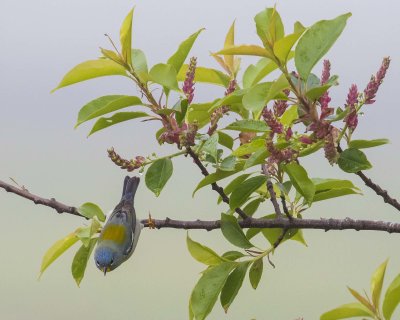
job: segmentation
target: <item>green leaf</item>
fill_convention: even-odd
[[[235,46],[221,50],[214,54],[231,55],[238,55],[255,56],[271,58],[273,58],[273,56],[271,52],[262,47],[255,45],[237,45],[239,46]]]
[[[347,13],[332,20],[323,20],[316,23],[308,29],[305,32],[300,39],[296,47],[295,54],[295,65],[302,79],[307,79],[312,69],[316,64],[329,50],[335,42],[342,32],[346,24],[347,19],[351,16],[351,13]]]
[[[238,251],[232,250],[233,251],[228,251],[223,254],[222,257],[225,259],[232,261],[234,261],[245,256],[244,254]]]
[[[231,262],[225,262],[218,265],[209,268],[205,270],[193,290],[190,299],[190,305],[193,313],[196,320],[204,320],[211,311],[230,273],[235,267],[237,263]]]
[[[106,218],[106,217],[103,212],[99,206],[95,204],[90,202],[87,202],[83,204],[78,208],[77,209],[80,214],[89,219],[93,219],[91,218],[96,217],[101,221],[104,222]]]
[[[272,60],[268,58],[262,58],[255,64],[257,65],[250,65],[246,70],[243,75],[243,86],[244,88],[248,88],[252,87],[260,81],[266,76],[278,68],[277,64]]]
[[[249,241],[246,237],[238,223],[236,218],[234,216],[221,213],[221,230],[224,236],[229,242],[238,247],[247,249],[248,248],[254,247]]]
[[[278,79],[273,82],[270,88],[268,96],[267,102],[271,100],[276,99],[278,96],[282,91],[290,86],[286,77],[284,74],[281,74]],[[285,97],[287,96],[285,95],[284,95]]]
[[[82,280],[84,276],[88,261],[98,239],[97,238],[90,240],[89,246],[86,246],[82,245],[75,255],[72,263],[71,270],[73,277],[75,280],[78,286],[79,287]]]
[[[234,179],[224,188],[224,192],[226,195],[230,195],[234,190],[238,186],[250,176],[250,174],[243,174],[238,176]]]
[[[262,201],[262,199],[260,198],[256,198],[248,203],[243,209],[244,212],[249,216],[253,216],[254,214],[257,210],[259,206]]]
[[[254,192],[264,184],[266,183],[266,179],[265,176],[258,176],[247,179],[246,181],[245,181],[235,189],[232,193],[230,197],[230,208],[232,209],[240,207],[241,205],[245,203],[253,192]]]
[[[216,265],[226,261],[223,259],[216,253],[211,249],[197,242],[192,240],[189,236],[189,234],[187,234],[187,246],[190,253],[192,257],[198,261],[207,265]]]
[[[343,188],[339,189],[333,189],[321,192],[316,193],[314,197],[313,202],[316,202],[329,199],[343,196],[348,195],[355,194],[359,194],[361,193],[356,191],[356,190],[348,188]]]
[[[208,111],[211,113],[212,112],[223,105],[226,105],[231,106],[237,104],[241,104],[242,102],[243,96],[249,91],[246,89],[244,90],[236,90],[232,93],[224,97],[225,98],[218,99],[214,102]]]
[[[340,154],[338,161],[339,168],[340,167],[343,171],[350,173],[355,173],[362,170],[366,170],[372,168],[371,164],[367,159],[366,155],[361,151],[357,149],[350,148],[345,150]]]
[[[262,164],[264,163],[266,158],[269,156],[269,152],[265,149],[266,150],[262,150],[260,149],[252,154],[246,161],[244,167],[244,169],[246,169],[256,165]]]
[[[234,142],[233,138],[229,135],[221,131],[217,131],[218,135],[218,140],[219,144],[227,148],[232,150]]]
[[[304,157],[316,152],[324,146],[324,141],[317,141],[319,142],[310,145],[300,151],[299,156],[300,157]]]
[[[213,103],[214,102],[209,103],[193,104],[189,105],[186,115],[186,119],[188,123],[192,124],[195,123],[197,124],[199,129],[203,127],[210,122],[210,118],[211,114],[209,110]]]
[[[362,304],[358,303],[350,303],[341,306],[335,309],[329,311],[321,315],[320,320],[334,320],[345,319],[355,317],[363,317],[365,316],[369,317],[374,318],[374,315],[365,307]]]
[[[235,150],[234,150],[232,154],[238,157],[240,157],[246,155],[251,154],[260,150],[265,150],[266,148],[266,143],[264,139],[257,139],[245,144],[244,144],[240,146]]]
[[[399,304],[400,302],[400,273],[392,282],[389,286],[386,292],[382,307],[383,315],[384,315],[386,320],[390,320],[392,316],[392,315]]]
[[[225,126],[224,130],[234,130],[244,132],[267,132],[270,130],[269,128],[264,121],[258,120],[239,120],[229,124],[226,128]]]
[[[236,156],[232,155],[231,155],[223,159],[219,165],[219,169],[225,171],[234,171],[236,166]]]
[[[303,196],[308,204],[311,205],[314,197],[315,191],[315,186],[308,176],[307,171],[300,165],[294,162],[285,165],[285,170],[294,186],[299,193]]]
[[[109,95],[107,96],[103,96],[91,101],[81,108],[79,112],[77,122],[75,128],[81,124],[87,121],[105,114],[125,108],[130,106],[141,105],[143,104],[141,100],[137,96],[115,95]]]
[[[71,233],[62,239],[61,239],[56,242],[48,249],[43,257],[40,272],[39,278],[40,278],[44,271],[59,257],[68,249],[78,241],[80,239],[76,236],[75,232]]]
[[[269,91],[273,83],[269,82],[263,82],[265,83],[260,83],[251,88],[250,89],[243,97],[243,100],[242,100],[244,108],[255,113],[259,112],[264,108],[268,101],[270,96]]]
[[[225,87],[229,86],[230,79],[227,75],[220,71],[215,69],[203,67],[196,67],[194,82],[199,83],[206,83],[213,84]],[[188,69],[188,65],[184,64],[180,70],[177,77],[177,81],[185,81],[186,75]]]
[[[221,304],[224,309],[225,313],[226,313],[237,295],[242,285],[248,269],[250,261],[245,261],[238,264],[234,270],[229,275],[221,292],[220,299]]]
[[[102,51],[103,56],[123,66],[124,65],[124,61],[122,59],[119,54],[111,50],[103,49],[105,48],[100,48],[101,53]]]
[[[180,44],[176,52],[168,59],[167,64],[168,64],[174,67],[178,74],[191,49],[199,34],[204,30],[206,29],[202,28],[196,32],[191,35],[185,40]]]
[[[206,186],[218,181],[230,176],[240,171],[242,171],[243,167],[243,164],[237,163],[236,166],[235,171],[226,171],[218,170],[214,173],[210,174],[201,180],[197,186],[193,193],[193,197],[197,191],[205,186]]]
[[[349,148],[360,149],[369,148],[383,145],[389,143],[389,140],[387,139],[376,139],[374,140],[354,140],[350,141],[349,146]]]
[[[132,55],[132,66],[135,72],[138,76],[141,81],[145,83],[149,81],[148,69],[146,57],[143,51],[139,49],[135,49],[133,48],[131,53]]]
[[[235,32],[235,21],[234,21],[231,26],[226,36],[224,44],[224,48],[228,48],[229,47],[234,46]],[[224,57],[225,64],[228,66],[229,71],[230,69],[231,74],[233,74],[235,73],[234,62],[234,56],[226,55]]]
[[[176,120],[179,126],[181,126],[184,119],[185,119],[188,107],[188,100],[186,99],[181,99],[174,105],[173,109],[176,110],[175,115]]]
[[[159,84],[168,89],[173,90],[179,91],[179,89],[177,79],[177,73],[175,69],[172,65],[160,63],[153,66],[150,71],[149,74],[151,80],[156,83]]]
[[[380,299],[383,283],[383,282],[388,261],[387,259],[385,262],[381,264],[378,268],[373,274],[371,280],[371,296],[372,302],[375,308],[378,309],[380,304]]]
[[[313,183],[314,183],[316,188],[316,192],[313,201],[314,202],[342,196],[346,195],[355,194],[360,194],[359,190],[352,182],[348,180],[332,179],[312,179]]]
[[[257,14],[254,19],[255,23],[256,23],[257,33],[259,37],[265,46],[272,44],[276,41],[280,39],[284,36],[284,27],[279,14],[278,13],[275,8],[266,8],[266,9]]]
[[[298,107],[297,105],[293,105],[284,112],[280,119],[280,121],[283,125],[288,126],[290,126],[294,121],[298,119],[299,115],[298,114]]]
[[[131,64],[131,52],[132,44],[131,46],[132,38],[132,23],[134,8],[128,13],[128,14],[124,20],[122,25],[120,29],[120,39],[122,50],[122,56],[127,64]]]
[[[218,134],[216,133],[215,132],[212,136],[207,139],[202,148],[202,151],[210,155],[215,161],[216,163],[217,159],[217,152],[218,138]]]
[[[77,65],[66,74],[56,88],[51,91],[52,93],[58,89],[80,82],[88,80],[99,77],[107,76],[118,75],[126,76],[126,69],[114,61],[103,59],[97,60],[90,60]]]
[[[262,259],[259,259],[255,260],[250,269],[249,274],[249,278],[251,285],[254,288],[252,289],[257,289],[259,283],[261,279],[263,271],[263,261]]]
[[[315,185],[316,189],[316,193],[332,189],[340,189],[351,188],[359,190],[350,180],[332,179],[322,179],[314,178],[312,180]]]
[[[279,40],[275,43],[273,49],[274,53],[278,58],[281,62],[286,63],[286,60],[287,61],[292,48],[302,34],[304,30],[301,32],[290,34]]]
[[[146,117],[150,116],[147,113],[143,112],[121,112],[115,114],[108,118],[102,117],[97,120],[91,130],[88,136],[89,136],[96,132],[104,129],[119,123],[138,118]]]
[[[306,92],[306,97],[310,99],[312,101],[316,101],[333,85],[329,84],[324,85],[312,88]]]
[[[162,158],[164,159],[159,159],[153,162],[148,169],[145,176],[145,182],[148,189],[154,193],[158,197],[171,176],[173,171],[173,165],[171,159],[167,158]]]
[[[367,308],[373,313],[375,313],[375,309],[374,308],[370,303],[368,300],[355,290],[349,287],[347,287],[349,291],[353,296],[355,298],[363,305]]]

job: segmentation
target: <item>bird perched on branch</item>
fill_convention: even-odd
[[[134,207],[134,197],[140,181],[139,177],[132,177],[126,176],[124,182],[122,196],[120,203],[116,206],[103,228],[99,237],[94,257],[97,268],[104,272],[104,276],[108,272],[114,270],[131,256],[136,246],[141,230],[143,226],[137,218]]]

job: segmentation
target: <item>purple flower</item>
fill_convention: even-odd
[[[386,74],[388,68],[390,64],[390,58],[386,56],[383,60],[380,68],[376,74],[372,76],[367,86],[364,91],[365,97],[365,104],[371,104],[375,102],[374,98],[375,98],[377,92]]]
[[[356,105],[358,102],[358,91],[357,86],[354,84],[350,87],[346,102],[346,108],[349,110],[347,115],[343,121],[345,122],[351,131],[355,130],[358,124],[358,116],[357,112]]]
[[[329,60],[324,60],[323,63],[323,68],[321,80],[321,85],[323,85],[328,82],[328,81],[330,77],[330,71],[331,65]]]
[[[299,141],[304,144],[312,144],[313,142],[313,141],[310,137],[306,135],[303,135],[299,137]]]
[[[329,104],[331,100],[329,96],[329,92],[327,90],[319,99],[319,101],[321,109],[320,120],[322,120],[333,113],[333,108],[329,108]],[[323,69],[320,83],[323,85],[327,83],[330,77],[330,71],[331,65],[329,60],[324,60],[323,65]]]
[[[188,100],[189,105],[192,101],[194,96],[194,89],[195,91],[194,84],[194,80],[196,67],[197,63],[197,58],[193,56],[190,60],[190,62],[184,83],[182,89]]]
[[[331,165],[332,165],[337,162],[339,157],[339,153],[337,149],[337,142],[339,135],[339,131],[336,127],[331,127],[331,129],[328,135],[326,136],[325,141],[324,149],[325,153],[325,156],[328,160]]]
[[[269,109],[266,107],[264,107],[263,113],[262,115],[264,119],[267,124],[271,129],[273,133],[279,134],[283,133],[283,126],[276,118],[271,110],[267,110]]]

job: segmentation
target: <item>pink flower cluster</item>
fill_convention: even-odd
[[[376,74],[372,76],[367,86],[364,91],[365,97],[365,104],[371,104],[375,102],[375,100],[374,99],[379,88],[382,83],[390,64],[390,58],[386,56],[383,60],[380,68]]]
[[[196,57],[192,57],[189,64],[188,71],[187,71],[185,80],[183,85],[182,90],[186,96],[190,105],[193,100],[195,87],[194,86],[195,82],[194,82],[196,66],[197,66],[197,59]]]

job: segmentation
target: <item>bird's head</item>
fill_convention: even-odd
[[[111,271],[117,267],[116,262],[116,252],[112,249],[108,247],[100,246],[99,248],[99,245],[96,249],[94,257],[97,268],[104,272],[104,276],[109,271]]]

